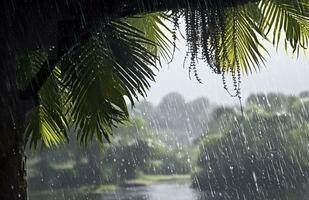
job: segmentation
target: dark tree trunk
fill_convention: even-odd
[[[26,114],[31,108],[32,103],[29,101],[24,101],[19,97],[16,82],[16,63],[15,54],[10,45],[9,40],[3,40],[0,35],[1,46],[0,47],[0,200],[13,200],[17,199],[22,200],[27,200],[27,189],[25,167],[26,160],[24,146],[24,134],[23,136]]]
[[[1,144],[1,150],[0,155],[1,153],[0,164],[0,200],[13,200],[17,199],[22,200],[27,200],[27,188],[25,168],[25,163],[26,159],[25,159],[21,132],[14,128],[13,122],[10,120],[6,120],[1,122],[0,133],[1,131],[1,142],[6,142],[6,144]],[[3,115],[0,119],[2,120]],[[1,107],[1,111],[3,111]]]

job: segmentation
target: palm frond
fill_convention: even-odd
[[[223,8],[219,7],[206,10],[202,9],[198,10],[188,10],[185,12],[186,32],[186,37],[188,49],[187,53],[191,61],[189,68],[189,73],[192,71],[199,82],[197,66],[197,62],[201,59],[212,68],[214,72],[223,74],[231,72],[234,80],[234,86],[237,87],[239,81],[236,76],[240,77],[241,72],[248,73],[255,69],[257,69],[264,63],[267,52],[260,40],[265,35],[260,30],[255,19],[260,17],[260,13],[256,12],[258,9],[258,4],[254,3],[245,6],[243,5],[228,8]],[[224,86],[225,84],[225,79],[223,76]]]
[[[254,20],[250,17],[249,10],[242,6],[241,6],[227,10],[225,19],[226,19],[223,31],[225,32],[221,38],[220,49],[220,54],[218,62],[222,66],[223,70],[227,71],[236,71],[238,66],[243,72],[247,73],[253,69],[258,69],[262,63],[263,65],[265,60],[264,56],[267,52],[267,51],[260,42],[263,34],[261,32],[258,28]]]
[[[16,77],[17,75],[17,85],[18,89],[22,90],[26,88],[31,81],[31,80],[34,76],[40,69],[42,65],[46,60],[47,56],[43,51],[39,50],[34,50],[36,51],[31,51],[26,54],[18,59],[18,67]]]
[[[68,138],[67,133],[68,127],[68,123],[65,114],[65,110],[64,103],[60,87],[59,86],[57,78],[57,74],[60,71],[56,68],[51,76],[43,86],[39,92],[39,105],[30,112],[28,116],[27,126],[25,132],[25,138],[28,143],[31,147],[36,148],[40,144],[47,147],[57,146],[61,143],[65,142]]]
[[[109,141],[112,128],[128,119],[128,114],[127,105],[125,97],[127,97],[134,106],[134,100],[146,96],[146,92],[150,87],[149,81],[154,81],[157,57],[156,52],[151,50],[158,44],[147,38],[149,35],[122,20],[102,24],[100,31],[93,32],[93,35],[87,42],[78,44],[62,58],[47,81],[43,86],[39,92],[39,96],[38,105],[29,115],[25,136],[31,147],[36,147],[40,142],[47,147],[55,146],[63,142],[67,139],[67,131],[72,127],[78,130],[78,137],[81,143],[86,143],[95,137],[101,142],[105,139]],[[39,52],[35,52],[22,61],[21,60],[20,71],[21,75],[20,84],[22,88],[28,85],[30,80],[39,70],[42,64],[46,62],[47,56]]]
[[[101,31],[96,34],[85,44],[80,45],[79,49],[74,51],[69,57],[64,59],[75,61],[64,67],[68,70],[63,71],[63,84],[69,87],[67,89],[68,94],[67,98],[67,102],[71,107],[68,112],[73,121],[74,125],[79,131],[78,137],[82,143],[86,143],[95,136],[102,142],[104,137],[108,142],[112,128],[123,121],[128,119],[128,114],[125,96],[127,96],[133,105],[134,99],[138,99],[138,95],[145,96],[150,86],[149,81],[154,80],[154,75],[152,67],[155,67],[157,57],[150,52],[144,45],[155,45],[145,37],[133,27],[126,23],[121,21],[116,21],[109,24],[104,24]]]
[[[282,35],[282,30],[285,33],[284,42],[286,49],[289,45],[295,53],[295,51],[299,52],[300,48],[308,49],[309,25],[309,2],[305,0],[290,1],[284,0],[262,0],[259,5],[259,9],[263,16],[260,26],[261,30],[267,34],[272,32],[272,42],[278,49],[278,46],[281,41]]]
[[[126,21],[124,22],[126,22],[140,31],[141,31],[145,38],[155,43],[157,45],[146,45],[146,48],[152,52],[152,54],[162,57],[166,60],[168,60],[168,61],[172,59],[172,54],[170,50],[174,45],[173,41],[171,40],[169,36],[173,34],[173,30],[172,30],[168,27],[167,23],[171,21],[168,15],[164,13],[151,13],[143,16],[135,16],[123,19]]]

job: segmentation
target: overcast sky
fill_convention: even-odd
[[[199,63],[198,66],[200,76],[203,82],[203,84],[198,83],[195,79],[189,80],[188,69],[183,69],[183,63],[186,52],[185,41],[180,41],[178,45],[180,50],[176,52],[173,62],[168,65],[164,63],[161,70],[157,74],[156,82],[152,83],[152,87],[148,94],[147,100],[155,104],[159,103],[162,97],[168,93],[173,92],[179,92],[184,96],[186,100],[191,100],[198,97],[203,96],[207,97],[213,102],[217,104],[234,104],[238,103],[238,100],[229,96],[223,88],[222,79],[221,75],[216,75],[207,67],[205,63]],[[264,92],[282,92],[288,94],[298,94],[302,91],[309,90],[309,57],[308,57],[302,55],[298,58],[286,54],[284,50],[279,48],[278,52],[270,45],[266,45],[270,55],[266,57],[267,59],[266,66],[261,68],[260,71],[242,77],[241,92],[244,99],[251,93]],[[233,89],[232,83],[228,83],[232,91]]]

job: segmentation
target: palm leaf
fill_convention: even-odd
[[[292,48],[293,52],[297,51],[298,53],[300,48],[308,48],[309,26],[309,5],[308,1],[304,0],[293,1],[281,0],[262,0],[259,5],[260,12],[263,14],[263,18],[260,24],[261,28],[266,34],[272,32],[272,42],[277,48],[281,40],[283,30],[285,34],[284,42],[287,50],[288,45]]]
[[[127,22],[127,23],[136,28],[137,30],[142,32],[142,35],[149,40],[155,43],[155,45],[146,45],[146,47],[152,54],[163,57],[166,60],[171,60],[172,58],[171,52],[170,50],[173,45],[174,45],[172,40],[171,40],[169,36],[173,35],[173,31],[167,26],[167,22],[170,22],[170,19],[168,15],[164,13],[152,13],[141,16],[135,16],[123,19]]]
[[[146,37],[149,36],[125,21],[118,21],[104,23],[99,31],[94,32],[92,37],[86,42],[75,45],[60,61],[50,77],[39,92],[38,106],[29,114],[25,136],[31,147],[36,147],[41,141],[44,146],[50,147],[59,144],[67,139],[67,131],[72,127],[78,130],[78,137],[82,143],[86,143],[94,137],[103,142],[104,137],[109,141],[112,128],[123,121],[128,119],[128,111],[125,96],[130,100],[132,105],[134,105],[134,99],[138,99],[139,95],[145,98],[146,92],[150,86],[149,81],[154,81],[154,73],[157,57],[156,52],[152,51],[157,44]],[[47,56],[39,52],[34,52],[25,59],[21,60],[19,73],[21,74],[20,82],[21,88],[25,88],[29,84],[31,79],[38,71],[43,63],[46,62]]]
[[[17,83],[18,89],[22,90],[26,88],[31,81],[31,80],[36,74],[40,69],[42,65],[46,60],[47,59],[47,55],[42,51],[38,50],[34,51],[31,51],[26,54],[18,59],[18,63],[17,74],[16,73],[17,79]]]
[[[39,92],[39,105],[30,112],[27,119],[28,119],[27,126],[25,132],[25,137],[30,146],[36,148],[39,143],[45,146],[49,147],[56,146],[62,143],[68,139],[67,135],[68,123],[66,119],[64,103],[61,91],[58,83],[57,76],[57,72],[59,72],[56,68],[52,75],[43,86]]]
[[[225,71],[236,71],[237,67],[238,67],[243,71],[247,73],[253,69],[258,69],[262,63],[263,65],[265,60],[264,56],[267,52],[266,50],[260,42],[261,36],[263,35],[256,25],[251,16],[247,7],[240,6],[238,7],[229,9],[226,12],[224,34],[223,32],[224,37],[221,38],[219,59],[218,63],[223,67]]]
[[[154,79],[154,75],[152,67],[155,67],[156,56],[149,52],[145,45],[154,45],[154,43],[146,38],[133,27],[126,23],[121,21],[115,21],[108,24],[104,24],[101,31],[96,34],[85,44],[80,45],[79,49],[74,51],[66,60],[74,60],[71,64],[61,68],[67,68],[63,73],[63,84],[68,86],[67,104],[72,105],[68,113],[74,122],[74,126],[79,130],[79,138],[82,143],[86,143],[95,136],[102,142],[104,138],[108,140],[113,127],[124,120],[128,119],[128,114],[125,96],[127,96],[133,105],[134,99],[138,99],[138,95],[145,96],[150,86],[149,81]]]

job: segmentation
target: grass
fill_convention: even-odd
[[[125,182],[125,185],[129,186],[132,185],[148,185],[163,182],[172,182],[170,181],[177,182],[185,182],[190,180],[190,175],[142,175],[137,178],[132,180],[129,180]]]
[[[117,186],[116,185],[108,184],[104,184],[97,186],[90,192],[93,193],[106,193],[115,192],[117,190]]]

